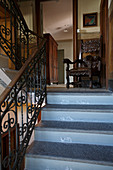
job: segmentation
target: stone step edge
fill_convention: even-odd
[[[3,67],[2,70],[5,72],[11,72],[18,73],[20,71],[18,70],[17,70],[6,68]]]
[[[44,155],[39,155],[26,153],[25,157],[36,158],[49,159],[63,161],[77,162],[82,163],[93,164],[102,165],[109,166],[113,166],[113,163],[112,162],[98,161],[93,160],[91,161],[92,160],[78,159],[67,158],[61,157],[50,156]]]
[[[88,91],[84,92],[80,91],[82,92],[74,92],[76,93],[72,92],[47,92],[47,96],[50,95],[65,95],[78,96],[98,96],[96,97],[101,96],[113,96],[113,92],[86,92]]]
[[[99,108],[95,109],[91,108],[93,109],[89,108],[85,109],[87,108],[83,109],[85,108],[61,108],[53,107],[55,108],[51,107],[44,107],[43,106],[42,111],[67,111],[74,112],[72,111],[86,112],[96,112],[94,111],[101,113],[102,112],[103,113],[110,112],[108,113],[113,113],[113,109],[106,109],[108,108],[104,109],[97,109]]]
[[[9,61],[9,57],[8,56],[4,54],[0,54],[0,57],[6,59],[8,59]]]
[[[93,134],[91,133],[96,134],[100,134],[113,135],[113,131],[109,131],[95,130],[84,130],[74,129],[70,129],[56,128],[49,128],[43,127],[35,126],[35,130],[36,130],[40,131],[38,130],[43,131],[54,131],[59,132],[57,131],[62,132],[69,132],[82,133],[90,133]]]

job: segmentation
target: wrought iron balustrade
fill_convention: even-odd
[[[2,12],[2,16],[0,19],[2,21],[0,25],[0,52],[4,53],[8,56],[15,66],[15,68],[19,70],[19,72],[15,79],[7,86],[5,90],[0,97],[0,169],[16,170],[20,169],[28,146],[32,135],[33,130],[37,121],[38,116],[44,101],[46,98],[46,51],[45,40],[32,31],[29,30],[27,25],[21,13],[15,0],[0,0],[0,9]],[[3,140],[5,136],[6,144],[4,148],[4,142]]]
[[[19,70],[23,64],[32,52],[32,46],[39,46],[39,45],[41,41],[43,39],[28,29],[28,27],[17,4],[15,0],[0,0],[0,10],[2,11],[2,15],[0,19],[1,20],[0,25],[0,45],[1,49],[5,52],[15,66],[16,69]]]
[[[46,98],[46,58],[45,43],[44,41],[42,45],[40,45],[39,49],[35,49],[35,51],[32,55],[25,63],[20,70],[18,75],[9,85],[6,89],[4,93],[0,96],[0,123],[1,121],[0,132],[1,130],[0,138],[2,138],[2,135],[8,133],[8,155],[2,156],[1,160],[2,164],[2,168],[9,168],[9,170],[18,169],[21,167],[21,164],[25,154],[28,145],[34,128],[40,111],[45,98]],[[15,135],[15,147],[12,148],[12,142],[14,139],[11,138],[11,132],[14,127],[16,130]],[[4,151],[2,146],[2,152],[1,150],[2,155],[4,155]],[[3,145],[3,143],[0,144]]]

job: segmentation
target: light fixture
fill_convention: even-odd
[[[80,29],[78,27],[77,32],[78,33],[80,33]]]
[[[65,33],[68,32],[67,28],[65,28],[64,31]]]

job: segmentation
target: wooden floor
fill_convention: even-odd
[[[47,91],[49,92],[53,92],[51,91],[55,92],[53,91],[60,92],[109,92],[111,91],[104,89],[106,88],[91,88],[93,89],[87,88],[80,88],[74,87],[76,88],[71,87],[68,89],[67,89],[65,84],[57,84],[59,85],[55,84],[51,84],[53,85],[47,85]]]

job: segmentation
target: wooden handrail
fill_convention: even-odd
[[[40,51],[41,47],[45,44],[46,40],[44,39],[41,43],[38,49],[35,49],[33,53],[23,65],[19,71],[18,75],[16,75],[16,76],[6,88],[3,92],[0,97],[0,106],[4,101],[5,99],[8,95],[12,89],[15,85],[16,83],[22,75],[27,67],[28,65],[39,51]]]

